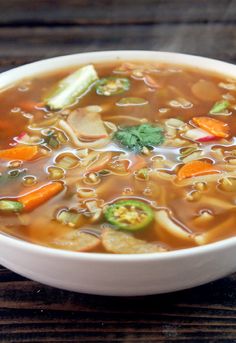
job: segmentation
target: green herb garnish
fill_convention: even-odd
[[[159,127],[149,124],[141,124],[143,125],[135,126],[125,127],[121,129],[116,132],[115,137],[120,143],[129,149],[135,151],[141,151],[144,147],[151,148],[155,146],[158,146],[164,142],[164,138],[163,129]]]
[[[212,108],[211,107],[210,114],[216,114],[221,113],[229,107],[229,102],[224,100],[216,102]]]

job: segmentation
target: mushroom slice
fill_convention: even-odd
[[[53,242],[53,244],[55,247],[67,250],[72,250],[80,252],[84,252],[91,251],[97,247],[98,247],[100,243],[100,239],[90,234],[82,232],[79,230],[74,229],[56,238]]]
[[[102,242],[105,249],[109,252],[116,254],[134,254],[145,253],[162,252],[167,250],[156,243],[148,243],[142,240],[135,238],[130,234],[118,231],[119,230],[106,229],[102,234]]]
[[[100,115],[98,112],[90,112],[85,108],[80,108],[82,109],[75,110],[71,112],[71,113],[68,117],[67,121],[70,126],[76,134],[81,140],[95,140],[108,137],[108,134],[105,127]]]
[[[155,218],[157,223],[165,230],[171,235],[183,240],[191,240],[193,235],[192,232],[186,230],[179,225],[176,224],[169,216],[166,210],[159,210],[155,212]]]

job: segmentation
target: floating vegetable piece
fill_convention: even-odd
[[[224,100],[216,102],[212,108],[211,109],[209,113],[212,114],[219,114],[226,110],[229,106],[229,102]]]
[[[12,213],[17,212],[21,212],[23,210],[23,206],[20,202],[16,201],[8,200],[0,200],[0,212],[8,212]]]
[[[92,85],[98,78],[95,68],[91,65],[87,65],[79,69],[68,76],[59,82],[56,88],[49,97],[45,98],[45,104],[52,110],[59,110],[69,106],[73,104],[76,100],[79,97],[89,90]]]
[[[179,180],[183,180],[183,179],[201,175],[218,173],[219,172],[216,168],[216,167],[209,163],[202,161],[196,160],[187,163],[180,168],[177,175]]]
[[[72,230],[58,237],[53,241],[53,245],[56,247],[68,250],[76,251],[81,252],[85,252],[93,250],[100,245],[100,239],[91,234],[90,234],[76,230]]]
[[[103,169],[111,159],[112,157],[112,153],[110,152],[104,152],[97,156],[99,156],[95,161],[90,164],[89,165],[87,169],[90,172],[97,172]]]
[[[218,88],[213,82],[202,79],[201,79],[198,81],[193,85],[191,89],[194,96],[200,100],[205,101],[216,101],[220,98],[221,94],[219,89]]]
[[[106,78],[104,78],[98,81],[96,85],[96,91],[98,95],[110,96],[120,94],[130,89],[130,82],[128,78],[110,77]]]
[[[0,159],[11,160],[19,160],[28,161],[33,159],[38,155],[39,151],[38,147],[36,146],[16,146],[16,147],[9,149],[4,150],[0,150]]]
[[[80,162],[78,158],[73,154],[68,152],[69,153],[63,153],[57,156],[55,161],[58,168],[59,167],[65,169],[70,169],[76,167]]]
[[[171,219],[170,218],[166,210],[159,210],[155,212],[155,218],[157,222],[161,227],[161,228],[165,230],[170,234],[180,239],[186,240],[190,240],[191,238],[192,232],[190,232],[186,230],[180,226]]]
[[[87,108],[82,108],[71,112],[71,113],[68,118],[67,121],[70,126],[76,134],[81,140],[95,140],[108,137],[108,134],[105,127],[100,115],[98,112],[88,112]]]
[[[150,124],[142,124],[138,126],[125,127],[119,130],[115,133],[115,137],[120,143],[126,147],[131,150],[137,151],[141,151],[145,147],[150,148],[162,144],[164,141],[163,129],[157,126],[154,126]]]
[[[155,89],[159,89],[160,87],[160,86],[154,78],[149,75],[147,75],[144,77],[144,81],[146,85],[150,87]]]
[[[135,238],[129,234],[115,230],[107,229],[102,234],[102,242],[105,249],[109,252],[117,254],[139,254],[147,253],[162,252],[166,250],[158,244],[152,243],[148,243],[142,240]]]
[[[65,176],[65,172],[62,168],[58,167],[57,167],[52,166],[48,167],[49,178],[53,180],[57,180],[61,179]]]
[[[135,200],[122,200],[116,202],[112,204],[107,207],[104,214],[107,221],[111,224],[115,226],[116,228],[131,231],[135,231],[143,229],[149,225],[152,221],[154,217],[154,214],[150,206],[145,203],[141,201]]]
[[[194,129],[189,130],[185,133],[185,137],[195,141],[202,142],[206,142],[214,140],[219,139],[219,137],[217,137],[214,135],[213,135],[206,131],[199,128]]]
[[[81,218],[81,214],[71,210],[62,210],[57,216],[57,220],[62,223],[69,226],[74,227],[78,225]]]
[[[56,195],[60,192],[61,192],[63,188],[63,184],[60,182],[53,182],[47,184],[28,193],[19,197],[18,200],[23,206],[25,211],[31,211],[35,209],[37,207],[43,204]]]
[[[227,138],[229,135],[229,128],[228,124],[216,119],[204,116],[199,116],[201,117],[195,117],[192,119],[194,123],[200,127],[201,129],[205,130],[213,135],[217,137],[223,138]]]
[[[140,106],[148,104],[148,101],[146,99],[135,97],[127,97],[125,98],[121,98],[116,104],[119,106]]]

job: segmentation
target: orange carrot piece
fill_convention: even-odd
[[[134,157],[131,157],[131,163],[132,161],[130,168],[128,169],[132,172],[133,172],[140,169],[145,168],[147,165],[145,158],[143,158],[143,157],[139,155],[135,155]]]
[[[18,200],[24,207],[25,212],[26,211],[31,211],[37,207],[43,204],[54,196],[58,194],[63,188],[63,184],[60,182],[53,182],[45,185],[31,192],[19,197]]]
[[[36,157],[39,152],[39,150],[37,146],[17,146],[15,147],[10,149],[0,150],[0,159],[13,160],[20,160],[27,161],[31,160]]]
[[[186,178],[202,175],[209,174],[213,174],[218,172],[214,166],[209,163],[202,161],[196,160],[185,164],[179,170],[177,176],[179,180],[182,180]]]
[[[216,119],[209,117],[203,116],[199,116],[201,117],[195,117],[192,119],[195,124],[197,125],[202,129],[203,129],[217,137],[227,138],[229,135],[229,128],[228,124]]]

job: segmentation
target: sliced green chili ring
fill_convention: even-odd
[[[96,85],[96,91],[98,95],[109,96],[120,94],[130,89],[130,82],[128,78],[108,77],[109,78],[104,78],[98,81]]]
[[[130,231],[134,231],[141,230],[148,226],[152,222],[154,218],[154,214],[152,209],[145,203],[141,201],[135,200],[123,200],[115,202],[107,207],[104,214],[107,221],[114,226],[119,229]]]

